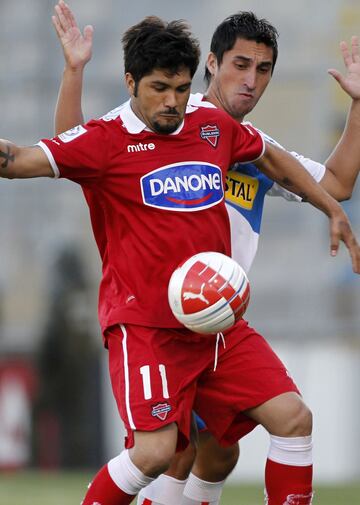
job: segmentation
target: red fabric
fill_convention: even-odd
[[[312,497],[312,484],[313,466],[297,466],[283,465],[272,461],[268,459],[266,464],[265,477],[266,490],[268,497],[268,505],[310,505]]]
[[[121,118],[95,120],[51,140],[44,139],[42,144],[54,168],[61,176],[79,183],[84,190],[90,210],[93,229],[103,263],[103,277],[100,288],[99,305],[99,317],[103,330],[119,322],[158,327],[182,327],[173,316],[168,303],[167,287],[171,274],[180,262],[196,253],[207,251],[216,251],[230,255],[230,226],[224,200],[225,177],[229,166],[235,161],[250,161],[262,155],[264,143],[256,129],[239,124],[221,110],[201,107],[186,116],[183,128],[175,135],[160,135],[146,130],[130,134]],[[207,127],[212,127],[214,131],[208,132]]]
[[[286,392],[295,392],[299,394],[299,390],[288,373],[284,365],[264,338],[246,323],[242,321],[224,333],[226,349],[219,342],[219,355],[217,367],[215,373],[212,368],[203,373],[197,383],[197,390],[193,410],[198,414],[221,445],[228,446],[232,445],[253,430],[258,424],[243,413],[247,409],[255,407]]]
[[[122,491],[113,481],[110,476],[106,464],[97,474],[90,485],[83,502],[82,505],[92,505],[96,504],[101,505],[129,505],[135,497],[133,495],[129,495]]]
[[[293,381],[288,375],[285,367],[264,339],[242,319],[230,330],[224,333],[226,348],[219,342],[218,368],[213,372],[216,341],[216,336],[204,336],[185,330],[148,328],[134,325],[114,326],[106,334],[108,344],[110,373],[113,390],[120,413],[128,432],[126,448],[133,446],[133,430],[153,431],[173,422],[177,423],[179,429],[178,450],[184,448],[189,439],[192,407],[208,426],[212,434],[224,445],[231,445],[254,428],[257,424],[241,413],[285,392],[298,391]]]

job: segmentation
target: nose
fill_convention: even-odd
[[[251,67],[246,74],[244,84],[245,82],[245,84],[249,90],[254,90],[256,87],[256,69],[252,69]]]
[[[174,91],[168,91],[165,96],[164,99],[164,104],[166,108],[173,108],[177,106],[177,101],[176,92]]]

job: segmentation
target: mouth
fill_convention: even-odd
[[[179,114],[172,114],[166,113],[163,113],[159,114],[160,117],[170,119],[179,119]]]

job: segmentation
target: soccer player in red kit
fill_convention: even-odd
[[[205,98],[200,94],[190,96],[189,104],[196,106],[201,102],[207,101],[226,111],[239,122],[244,121],[244,115],[250,112],[260,98],[271,78],[277,57],[277,30],[266,20],[257,18],[253,12],[240,12],[225,19],[214,32],[205,77],[209,85]],[[311,427],[311,412],[300,398],[292,393],[281,395],[281,404],[276,397],[261,405],[250,410],[243,416],[249,431],[256,425],[253,417],[269,431],[270,445],[265,471],[266,487],[272,502],[294,487],[294,474],[299,481],[305,478],[311,481],[312,452]],[[180,505],[218,504],[225,479],[236,463],[238,455],[238,443],[226,447],[220,446],[208,431],[202,431],[197,446],[197,456],[193,470],[187,479],[191,467],[193,450],[189,448],[177,456],[168,472],[139,492],[137,505],[157,505],[170,503]],[[235,165],[228,173],[227,181],[233,181],[237,186],[228,185],[225,195],[231,224],[232,254],[245,269],[249,268],[256,252],[265,195],[281,196],[290,201],[296,201],[297,196],[279,186],[258,170],[253,163]],[[308,171],[331,195],[340,200],[349,198],[358,173],[360,152],[356,140],[359,129],[359,93],[360,71],[357,61],[359,52],[357,39],[353,36],[351,56],[345,43],[340,44],[348,74],[344,79],[339,79],[341,86],[353,99],[346,127],[341,141],[324,165],[294,153]],[[53,21],[63,47],[66,63],[56,114],[56,131],[60,133],[83,121],[81,106],[81,92],[83,68],[91,56],[92,27],[85,27],[83,36],[68,6],[60,0]],[[259,359],[259,370],[254,365],[263,354],[264,350],[254,331],[252,338],[242,342],[243,362],[243,382],[249,386],[262,371],[264,361]],[[250,206],[234,196],[234,189],[249,180],[258,187]],[[267,365],[273,360],[274,352],[267,346]],[[123,105],[110,112],[112,117],[118,116]],[[249,349],[256,349],[249,368]],[[259,391],[266,382],[265,376],[262,384],[259,380],[255,386]],[[272,417],[275,421],[271,426],[267,423]],[[288,402],[290,396],[298,402]],[[289,470],[292,474],[292,481],[288,476]],[[310,500],[310,491],[305,500]]]
[[[268,373],[268,391],[248,399],[237,376],[241,342],[253,333],[244,320],[225,333],[226,349],[220,347],[216,373],[212,370],[217,339],[199,335],[184,329],[173,317],[167,302],[167,283],[174,268],[188,256],[206,250],[230,254],[230,229],[224,202],[224,182],[227,169],[234,162],[253,162],[270,177],[289,187],[322,210],[330,219],[331,251],[335,254],[342,239],[349,249],[354,271],[360,272],[360,250],[345,214],[337,203],[321,188],[292,156],[265,142],[254,128],[238,124],[222,111],[204,106],[186,108],[192,79],[199,60],[199,45],[182,22],[165,23],[153,16],[130,28],[123,37],[126,79],[131,100],[116,118],[109,116],[74,128],[50,140],[44,139],[35,147],[19,147],[6,141],[0,141],[1,176],[10,178],[65,177],[80,184],[84,191],[89,205],[95,235],[100,221],[104,226],[100,240],[96,237],[104,266],[99,299],[99,318],[109,355],[111,379],[119,410],[128,432],[125,450],[101,469],[89,488],[82,505],[128,505],[139,490],[167,468],[177,447],[185,447],[189,439],[191,410],[194,406],[219,442],[234,443],[241,435],[242,428],[237,417],[253,400],[257,405],[271,395],[298,390],[280,361],[273,363],[278,373]],[[220,416],[214,420],[213,407],[215,403]]]

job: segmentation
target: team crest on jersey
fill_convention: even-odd
[[[169,412],[172,410],[170,405],[167,403],[159,403],[157,404],[152,406],[151,416],[159,418],[163,422],[166,418]]]
[[[146,205],[157,208],[181,212],[202,210],[213,206],[219,203],[223,199],[224,195],[221,170],[218,166],[200,161],[195,161],[191,162],[185,162],[168,165],[155,170],[142,177],[140,181],[143,201]]]
[[[207,125],[205,126],[201,126],[200,129],[200,137],[208,142],[209,142],[212,147],[216,148],[220,134],[220,131],[217,125]]]

